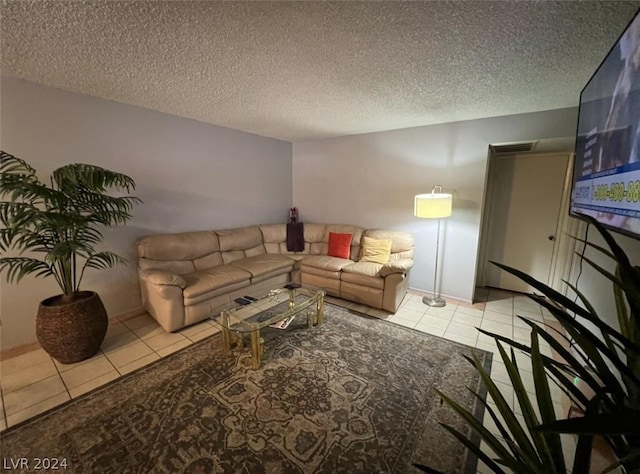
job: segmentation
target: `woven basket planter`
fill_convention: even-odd
[[[70,303],[60,304],[61,295],[56,296],[43,300],[39,306],[36,323],[36,332],[38,340],[44,350],[61,363],[69,364],[86,359],[97,353],[104,339],[108,325],[108,317],[102,301],[97,293],[89,291],[78,292],[79,299]]]

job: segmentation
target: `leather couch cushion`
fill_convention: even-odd
[[[193,263],[195,266],[195,270],[201,270],[206,269],[220,265],[223,265],[224,263],[220,252],[217,252],[204,256],[194,260]]]
[[[282,255],[272,254],[267,254],[235,261],[232,264],[250,273],[252,277],[257,277],[281,270],[284,272],[291,271],[295,263],[292,259]]]
[[[267,225],[261,225],[259,226],[263,236],[264,247],[267,253],[272,254],[285,254],[289,256],[295,255],[295,253],[288,251],[286,241],[286,224],[271,224]]]
[[[385,277],[394,273],[405,274],[413,267],[413,260],[409,259],[397,259],[399,260],[394,260],[384,265],[380,271],[380,276]]]
[[[230,251],[222,252],[221,257],[222,255],[223,262],[225,265],[246,258],[245,252],[242,250],[233,250],[235,251]]]
[[[192,299],[205,294],[209,294],[214,291],[236,283],[250,280],[252,274],[234,265],[222,265],[205,270],[197,271],[183,276],[187,284],[183,291],[185,300]]]
[[[306,256],[301,262],[301,267],[312,267],[334,272],[338,272],[347,266],[354,263],[352,260],[324,255]]]
[[[339,281],[341,273],[340,271],[334,271],[313,267],[305,267],[300,269],[302,275],[316,275],[327,279]]]
[[[328,236],[327,234],[325,238],[326,230],[327,225],[323,224],[304,224],[304,238],[305,242],[313,243],[317,243],[322,242],[327,243]]]
[[[202,231],[200,232],[190,232],[174,234],[165,234],[149,236],[142,239],[138,242],[138,253],[139,257],[161,260],[193,260],[219,251],[220,247],[217,234],[212,231]]]
[[[153,284],[157,285],[161,285],[176,286],[184,290],[187,284],[184,278],[179,275],[173,273],[160,270],[156,269],[151,270],[140,270],[139,273],[140,278],[145,280]]]
[[[293,258],[300,254],[301,259],[305,253],[304,251],[300,252],[293,252],[288,250],[286,241],[279,243],[265,243],[265,248],[268,253],[274,253],[285,254],[290,257]],[[308,248],[306,252],[308,254]]]
[[[258,226],[251,226],[242,228],[219,231],[216,231],[220,245],[220,249],[222,252],[252,249],[263,245],[262,234]]]
[[[305,251],[312,255],[328,255],[328,243],[324,242],[312,242],[310,243],[305,243]]]
[[[355,284],[373,288],[384,289],[384,279],[380,275],[380,271],[383,267],[382,264],[371,262],[357,262],[342,268],[341,280]]]
[[[270,224],[268,225],[260,225],[259,227],[262,233],[264,243],[275,243],[286,242],[286,224]]]
[[[372,288],[384,289],[384,279],[380,277],[373,277],[358,273],[348,273],[343,271],[341,275],[341,281],[346,282]]]
[[[250,280],[244,280],[222,287],[213,289],[200,295],[191,298],[183,297],[185,309],[185,319],[187,312],[187,308],[203,303],[207,304],[209,311],[215,311],[215,305],[213,303],[214,300],[218,300],[221,298],[226,302],[230,301],[228,295],[235,290],[248,287],[251,283]]]
[[[352,264],[344,267],[341,270],[345,273],[351,273],[358,274],[369,277],[380,277],[380,271],[384,265],[378,263],[370,262],[356,262]]]
[[[281,254],[285,254],[289,256],[293,256],[302,252],[293,252],[288,250],[287,245],[287,228],[286,224],[271,224],[267,225],[259,225],[263,236],[264,247],[267,253],[272,254],[276,253]]]
[[[244,252],[246,257],[253,257],[266,254],[266,251],[263,244],[261,244],[257,246],[249,249],[246,249]]]
[[[158,260],[147,258],[140,258],[138,261],[138,267],[142,270],[158,269],[181,275],[193,272],[196,269],[192,260]]]
[[[383,300],[384,293],[383,289],[364,286],[361,284],[356,284],[349,282],[342,281],[340,287],[340,293],[342,298],[346,299],[377,308],[382,308]]]
[[[353,263],[351,260],[328,256],[326,255],[315,255],[313,256],[307,256],[302,260],[300,262],[300,267],[302,274],[311,274],[333,280],[340,280],[340,272],[342,268]]]

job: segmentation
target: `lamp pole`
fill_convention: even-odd
[[[423,303],[433,307],[442,307],[446,306],[446,301],[440,298],[437,289],[438,259],[439,261],[439,242],[441,221],[440,217],[437,222],[436,250],[435,257],[434,281],[433,292],[433,297],[423,297]]]

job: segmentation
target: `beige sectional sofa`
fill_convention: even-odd
[[[392,312],[396,311],[408,288],[410,270],[413,265],[414,239],[409,233],[381,230],[366,230],[356,226],[323,224],[304,224],[304,252],[287,252],[286,224],[250,226],[236,229],[156,235],[146,237],[138,242],[138,271],[144,308],[168,331],[174,331],[207,318],[212,312],[219,311],[229,302],[259,288],[292,281],[324,288],[328,294]],[[387,264],[360,261],[362,237],[391,240],[391,253]],[[349,258],[327,256],[330,233],[348,233],[353,235]]]

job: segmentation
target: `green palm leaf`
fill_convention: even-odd
[[[141,202],[137,197],[110,195],[111,191],[128,193],[135,188],[135,182],[130,177],[97,166],[85,164],[74,164],[66,165],[54,171],[51,177],[51,186],[38,181],[35,170],[23,160],[0,150],[0,225],[0,248],[3,252],[14,251],[19,253],[32,252],[44,254],[42,259],[24,259],[20,257],[7,257],[3,259],[0,271],[4,270],[9,281],[18,281],[30,273],[39,276],[54,276],[62,291],[69,296],[78,291],[84,272],[88,268],[102,270],[127,261],[121,257],[109,251],[96,252],[95,248],[103,239],[101,227],[123,224],[130,218],[133,207]]]
[[[461,442],[470,450],[476,454],[480,460],[486,464],[493,472],[500,474],[505,472],[497,462],[490,458],[487,454],[483,452],[473,443],[469,440],[461,433],[457,430],[447,425],[440,423],[443,427],[453,435]]]
[[[537,404],[540,411],[541,417],[543,423],[552,423],[556,421],[555,410],[548,381],[547,375],[541,355],[538,338],[538,327],[533,325],[531,333],[531,360]],[[559,472],[564,472],[566,468],[564,461],[561,438],[557,433],[549,433],[544,436],[549,455],[558,465]]]
[[[19,283],[26,275],[33,274],[37,277],[53,276],[55,272],[51,265],[43,261],[37,259],[24,257],[4,257],[0,259],[0,271],[7,271],[7,281]]]
[[[116,265],[126,263],[126,259],[112,252],[107,251],[103,251],[92,255],[86,261],[84,266],[88,268],[101,269],[105,269],[110,268]]]

